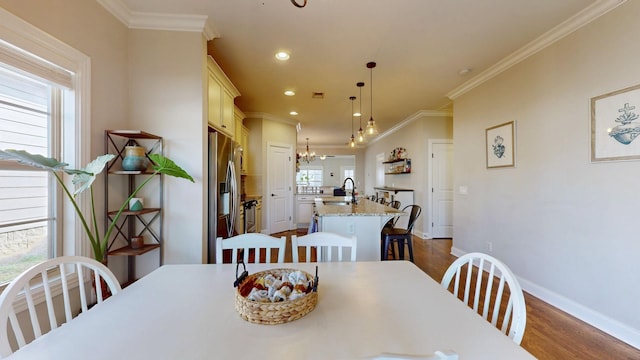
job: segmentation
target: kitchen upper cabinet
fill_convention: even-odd
[[[234,141],[242,145],[241,139],[242,135],[242,131],[243,121],[245,117],[244,113],[236,106],[234,106],[234,123],[235,121],[234,130]]]
[[[234,107],[235,129],[235,133],[234,140],[240,145],[243,150],[243,158],[241,166],[241,173],[245,176],[248,172],[248,160],[249,156],[248,151],[248,136],[249,132],[247,128],[243,125],[243,121],[246,115],[236,106]]]
[[[235,135],[235,109],[234,100],[240,93],[211,56],[208,56],[207,64],[208,72],[208,122],[211,126],[233,138]]]

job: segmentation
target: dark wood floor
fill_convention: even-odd
[[[640,360],[640,350],[626,344],[558,309],[525,292],[525,299],[527,310],[527,324],[521,346],[539,359],[559,360],[574,359],[586,360],[593,359],[613,359],[617,360],[628,359]],[[440,282],[448,266],[456,259],[450,254],[452,243],[451,239],[424,240],[414,237],[414,256],[416,265],[436,281]],[[288,250],[285,259],[286,263],[291,261],[291,254]],[[287,250],[291,248],[288,243]]]

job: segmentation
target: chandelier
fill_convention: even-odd
[[[308,164],[313,161],[315,160],[316,156],[315,152],[310,152],[309,147],[309,138],[306,138],[306,150],[303,154],[302,152],[298,154],[301,161],[305,161]]]

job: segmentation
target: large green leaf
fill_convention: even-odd
[[[153,168],[156,171],[163,174],[180,178],[182,178],[195,182],[193,178],[183,169],[171,160],[159,154],[150,154],[149,156],[154,163]]]
[[[74,185],[80,185],[73,194],[76,195],[82,192],[90,187],[96,178],[96,176],[103,171],[107,163],[113,159],[116,155],[108,154],[99,156],[87,165],[84,169],[80,170],[72,170],[70,171],[66,170],[64,171],[74,175],[72,181]]]
[[[31,154],[23,150],[6,149],[8,150],[0,150],[0,159],[7,160],[16,161],[22,164],[47,170],[52,171],[56,171],[63,170],[64,167],[69,165],[67,163],[63,163],[53,158],[49,158],[41,155],[35,154]]]

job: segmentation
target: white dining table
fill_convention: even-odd
[[[164,265],[92,309],[14,353],[10,359],[254,359],[368,359],[384,353],[412,355],[431,355],[439,351],[454,351],[461,360],[474,359],[534,359],[531,355],[463,304],[412,263],[403,261],[352,262],[280,264],[247,264],[247,270],[252,273],[272,268],[302,269],[313,275],[317,264],[319,279],[317,307],[301,319],[279,325],[264,325],[247,322],[240,317],[234,306],[236,266],[232,264],[216,265]]]

